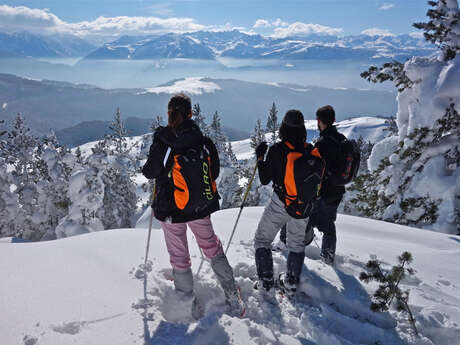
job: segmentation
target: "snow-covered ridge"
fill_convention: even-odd
[[[174,81],[172,85],[162,86],[155,87],[146,89],[146,93],[150,93],[159,94],[161,93],[172,94],[183,92],[187,93],[191,95],[201,95],[204,93],[213,93],[216,91],[222,89],[216,83],[209,81],[204,81],[202,77],[190,77],[178,81]]]
[[[121,229],[93,233],[50,242],[26,243],[0,243],[0,268],[2,283],[0,287],[2,319],[0,326],[0,344],[46,345],[75,343],[87,345],[166,344],[228,344],[243,345],[270,344],[335,344],[450,345],[458,343],[460,328],[457,321],[460,317],[460,283],[457,264],[460,259],[458,248],[460,237],[422,231],[389,223],[339,215],[337,225],[339,235],[337,263],[334,268],[324,265],[319,259],[319,249],[313,244],[307,247],[300,289],[312,297],[294,305],[285,300],[277,306],[261,303],[252,287],[256,273],[252,238],[264,208],[244,208],[228,257],[248,309],[243,320],[225,314],[223,293],[217,285],[209,264],[205,262],[199,276],[195,280],[196,294],[206,300],[206,315],[199,323],[191,318],[188,305],[175,295],[170,277],[170,266],[162,231],[154,224],[149,257],[153,263],[144,294],[144,280],[135,279],[136,268],[143,260],[148,229]],[[388,313],[378,314],[369,311],[370,298],[377,285],[360,283],[358,276],[371,255],[376,255],[386,267],[396,264],[396,258],[405,249],[414,255],[415,277],[402,281],[402,290],[410,289],[409,303],[415,314],[421,338],[414,337],[405,315],[392,310]],[[225,245],[239,209],[229,209],[213,214],[214,228]],[[200,263],[200,253],[189,232],[192,269],[195,274]],[[286,253],[274,252],[275,273],[285,271]]]

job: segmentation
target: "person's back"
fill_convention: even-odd
[[[335,112],[332,106],[327,105],[318,109],[316,114],[318,123],[318,128],[320,132],[320,136],[318,140],[315,144],[315,150],[326,161],[326,173],[323,182],[320,195],[320,199],[316,202],[307,227],[307,232],[314,227],[317,227],[319,231],[323,233],[321,256],[325,263],[330,264],[334,262],[337,243],[335,222],[337,215],[337,209],[342,199],[345,189],[343,185],[336,185],[333,181],[333,176],[338,173],[340,169],[339,162],[341,161],[339,144],[346,137],[339,133],[334,125],[335,119]]]
[[[290,215],[287,211],[288,203],[287,192],[285,184],[289,153],[296,152],[300,155],[311,147],[305,148],[306,131],[302,113],[297,110],[291,110],[286,113],[280,128],[279,134],[282,141],[271,146],[265,160],[264,158],[267,148],[267,143],[261,143],[256,149],[256,154],[258,161],[259,177],[262,184],[273,182],[274,193],[260,220],[254,238],[255,258],[259,281],[257,287],[265,297],[273,298],[273,290],[275,283],[273,275],[273,260],[271,250],[271,245],[280,228],[286,225],[287,231],[287,245],[289,250],[287,266],[287,272],[281,275],[278,279],[279,286],[284,286],[288,294],[294,294],[299,283],[300,275],[302,270],[305,253],[303,243],[306,224],[306,219],[298,219]]]
[[[211,266],[219,281],[224,291],[227,303],[230,305],[232,314],[242,316],[246,310],[235,282],[232,269],[223,250],[221,242],[214,232],[209,215],[219,209],[217,189],[213,191],[212,200],[203,207],[193,208],[190,212],[186,207],[188,202],[196,199],[189,193],[194,193],[193,189],[188,190],[180,162],[181,156],[189,155],[191,150],[198,152],[205,146],[209,156],[206,166],[211,170],[205,172],[212,183],[217,177],[219,173],[219,158],[215,146],[209,138],[205,138],[198,127],[191,118],[191,99],[182,93],[172,97],[168,105],[168,127],[161,127],[156,130],[147,161],[142,170],[144,175],[150,179],[155,177],[157,185],[156,192],[152,206],[155,218],[159,220],[165,235],[165,240],[173,270],[174,283],[176,291],[187,299],[193,299],[194,294],[190,255],[188,248],[186,231],[189,226],[205,256],[210,260]],[[202,312],[195,297],[191,313],[198,318]],[[198,172],[197,176],[190,176],[188,183],[201,183],[204,175]],[[194,177],[201,181],[192,181]]]

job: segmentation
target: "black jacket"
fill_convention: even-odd
[[[260,182],[265,185],[273,181],[273,189],[281,200],[285,200],[285,189],[284,182],[287,159],[287,154],[292,151],[288,148],[289,143],[285,141],[275,143],[269,149],[265,160],[261,160],[257,162]],[[313,148],[310,144],[304,143],[302,147],[295,147],[294,150],[300,152],[307,151],[305,152],[310,152]]]
[[[335,173],[339,170],[338,161],[339,163],[339,142],[346,138],[344,135],[338,132],[335,126],[330,126],[321,132],[318,140],[315,144],[315,148],[317,148],[321,156],[326,161],[326,172],[321,191],[321,196],[328,204],[339,204],[345,191],[345,187],[332,185],[327,177]]]
[[[198,214],[191,215],[185,214],[175,207],[173,196],[174,191],[174,187],[170,177],[167,176],[171,170],[173,163],[173,155],[183,153],[188,149],[194,147],[204,144],[210,152],[211,160],[211,172],[214,180],[218,178],[220,167],[220,162],[217,150],[213,142],[208,138],[203,136],[198,126],[191,119],[187,119],[180,126],[175,133],[167,127],[160,127],[155,131],[153,142],[150,148],[148,158],[142,170],[145,177],[149,179],[156,179],[156,193],[152,207],[154,211],[155,218],[161,221],[165,221],[169,217],[172,223],[181,223],[205,217],[219,209],[219,201],[216,199],[209,207]],[[171,149],[168,158],[164,161],[169,147]]]

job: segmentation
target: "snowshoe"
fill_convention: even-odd
[[[297,284],[291,284],[287,278],[288,278],[286,273],[281,273],[276,281],[276,287],[279,289],[281,293],[289,298],[293,298],[296,294],[297,290]]]
[[[246,307],[241,297],[240,287],[237,287],[236,291],[225,293],[226,297],[226,303],[229,305],[230,309],[229,314],[233,316],[235,316],[241,318],[245,315],[246,309]]]
[[[277,302],[275,290],[273,281],[257,280],[254,284],[253,288],[258,291],[259,300],[267,302],[271,304],[276,304]]]

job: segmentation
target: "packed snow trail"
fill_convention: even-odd
[[[303,295],[294,301],[284,298],[274,305],[261,300],[253,288],[256,272],[252,239],[263,208],[245,208],[228,255],[247,307],[246,316],[241,319],[227,315],[224,296],[207,261],[195,281],[196,292],[206,303],[204,317],[195,322],[190,313],[191,302],[182,300],[175,294],[170,276],[170,267],[162,232],[155,223],[152,235],[147,276],[137,269],[143,261],[148,229],[124,229],[98,232],[49,242],[29,243],[0,243],[0,307],[2,318],[0,325],[0,343],[5,345],[106,344],[267,344],[311,345],[316,344],[458,344],[460,337],[460,277],[458,273],[460,254],[460,237],[435,233],[362,218],[339,215],[337,262],[333,268],[319,261],[319,251],[314,242],[307,248],[300,288],[308,297]],[[388,313],[374,313],[369,310],[370,298],[377,286],[373,284],[362,284],[357,278],[372,254],[390,267],[405,249],[413,254],[416,275],[403,281],[402,289],[410,289],[410,303],[422,336],[415,338],[405,315],[392,310]],[[238,209],[227,209],[213,215],[214,228],[224,243],[228,240]],[[201,256],[191,234],[189,240],[194,273],[200,264]],[[286,253],[274,252],[275,275],[286,268]]]

